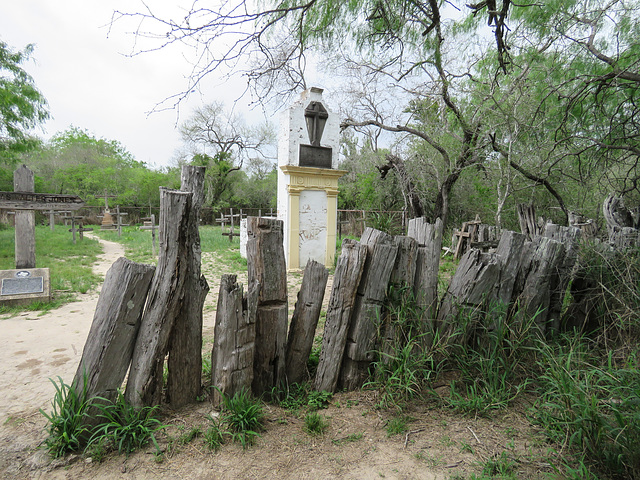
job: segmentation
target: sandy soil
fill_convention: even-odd
[[[52,462],[44,451],[37,448],[44,439],[46,422],[37,409],[49,410],[55,389],[49,378],[61,377],[69,383],[75,373],[92,320],[99,290],[78,297],[77,301],[41,316],[31,313],[0,319],[0,366],[0,479],[175,479],[279,479],[438,479],[465,478],[471,472],[481,472],[481,464],[505,454],[513,461],[519,478],[535,478],[551,469],[544,459],[545,445],[527,420],[523,409],[513,409],[493,419],[466,418],[434,408],[434,402],[418,402],[402,414],[409,417],[409,433],[388,437],[386,429],[387,421],[399,412],[376,409],[377,399],[375,392],[336,393],[329,408],[320,412],[330,421],[325,435],[313,438],[303,431],[304,416],[270,405],[266,406],[267,424],[255,446],[245,450],[234,444],[228,444],[215,454],[208,450],[201,437],[183,445],[177,439],[197,426],[204,433],[210,423],[207,416],[213,411],[208,400],[177,412],[166,411],[163,421],[170,426],[160,440],[163,456],[154,455],[153,447],[130,456],[111,454],[99,463],[90,458],[74,455]],[[203,254],[203,270],[212,288],[204,305],[204,341],[212,341],[218,278],[231,268],[213,254]],[[105,251],[93,269],[103,275],[117,258],[123,255],[121,245],[101,240]],[[289,279],[290,311],[294,305],[302,274],[292,274]],[[246,285],[246,272],[237,279]],[[330,284],[325,299],[329,298]]]
[[[74,375],[82,354],[82,350],[90,328],[100,289],[78,296],[78,300],[41,316],[36,312],[25,312],[15,317],[0,318],[2,337],[0,341],[0,364],[2,368],[0,375],[0,418],[3,422],[11,416],[27,411],[48,407],[55,390],[49,378],[55,379],[59,376],[69,382]],[[103,241],[103,253],[93,268],[95,273],[104,276],[115,260],[125,254],[121,245],[113,242]]]

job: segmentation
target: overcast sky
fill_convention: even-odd
[[[47,100],[52,118],[45,126],[45,130],[35,132],[46,139],[72,125],[87,130],[96,137],[119,141],[138,160],[157,167],[168,165],[181,144],[176,124],[187,118],[195,106],[218,100],[224,101],[229,105],[244,89],[246,83],[242,79],[224,84],[212,77],[204,87],[205,93],[196,94],[186,103],[181,106],[179,119],[175,110],[147,114],[162,100],[185,89],[189,65],[183,56],[189,54],[176,48],[130,57],[135,38],[130,32],[134,26],[118,23],[108,31],[114,9],[131,12],[140,8],[138,0],[3,0],[0,12],[0,38],[14,49],[22,49],[29,43],[35,44],[33,59],[24,65]],[[169,10],[182,0],[148,0],[149,5]],[[245,109],[244,116],[249,123],[254,115],[256,122],[264,121],[259,109],[252,114]],[[181,1],[189,5],[191,0]]]

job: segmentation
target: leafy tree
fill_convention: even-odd
[[[221,102],[215,102],[196,109],[192,115],[180,126],[180,132],[192,164],[207,167],[205,175],[205,202],[217,209],[228,205],[234,195],[233,185],[244,180],[240,172],[245,160],[257,169],[258,163],[249,156],[255,153],[263,159],[273,143],[273,133],[269,125],[247,126],[241,116],[228,113]]]
[[[213,53],[196,64],[187,92],[211,73],[249,58],[247,74],[254,87],[271,94],[284,92],[279,82],[286,81],[296,88],[304,84],[308,55],[333,53],[336,60],[329,66],[333,80],[340,72],[359,74],[347,83],[343,128],[372,129],[393,134],[396,140],[392,153],[405,165],[407,172],[399,181],[413,183],[423,197],[427,214],[447,221],[458,182],[478,171],[501,187],[493,200],[498,221],[512,196],[541,200],[560,209],[564,218],[577,202],[587,206],[586,196],[593,186],[613,188],[623,193],[637,192],[640,173],[638,166],[638,102],[639,4],[637,0],[565,0],[520,4],[507,0],[484,1],[469,5],[460,0],[396,1],[278,0],[257,6],[241,1],[224,2],[214,9],[191,8],[182,21],[166,21],[155,16],[151,9],[139,14],[123,14],[118,18],[135,17],[146,31],[162,28],[160,37],[167,43],[186,42]],[[228,47],[214,50],[213,43]],[[492,193],[482,187],[483,196]]]
[[[267,159],[258,157],[251,157],[246,164],[241,179],[235,187],[232,205],[242,208],[256,208],[267,209],[276,207],[277,177],[276,165]]]
[[[38,145],[38,140],[28,134],[29,130],[44,122],[49,116],[46,100],[36,87],[32,78],[21,66],[29,59],[33,51],[33,45],[28,45],[23,51],[14,51],[4,42],[0,41],[0,159],[10,164],[15,163],[18,154],[33,148]]]
[[[95,198],[105,192],[117,196],[113,201],[120,204],[148,206],[159,206],[159,186],[166,186],[172,188],[179,187],[179,173],[169,169],[164,171],[152,170],[143,163],[137,161],[118,141],[95,137],[85,130],[71,126],[68,130],[57,134],[41,148],[29,154],[24,160],[43,182],[43,187],[49,192],[80,195],[88,205],[102,205],[101,198]]]

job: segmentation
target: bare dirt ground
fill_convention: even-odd
[[[375,408],[379,400],[375,392],[367,391],[335,394],[329,408],[319,412],[329,420],[329,427],[323,436],[312,437],[303,431],[304,417],[272,405],[266,405],[267,425],[255,445],[245,450],[236,444],[226,444],[217,452],[210,452],[201,437],[183,444],[177,439],[197,426],[204,433],[210,423],[207,417],[213,409],[207,400],[177,412],[164,411],[163,422],[170,426],[159,440],[163,455],[155,455],[153,447],[129,456],[110,454],[100,462],[76,454],[53,462],[39,446],[46,436],[46,422],[39,409],[49,410],[55,390],[50,380],[59,376],[69,383],[75,373],[91,323],[99,291],[78,296],[78,301],[41,316],[36,313],[25,313],[9,318],[0,318],[2,333],[0,342],[0,479],[251,479],[434,479],[467,478],[472,472],[479,473],[488,462],[508,459],[517,478],[538,478],[550,470],[546,445],[526,418],[524,404],[492,419],[465,417],[437,408],[434,401],[418,401],[402,414],[409,417],[408,432],[388,437],[385,425],[397,412]],[[204,338],[211,343],[219,278],[222,273],[234,273],[213,254],[203,254],[203,271],[212,287],[205,305]],[[122,253],[121,245],[101,240],[105,251],[93,269],[103,274]],[[302,279],[302,274],[291,274],[289,284],[291,311]],[[246,272],[237,279],[246,286]]]

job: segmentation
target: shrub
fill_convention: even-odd
[[[64,383],[61,377],[58,377],[59,385],[54,381],[50,379],[56,390],[52,404],[52,412],[47,414],[41,408],[40,412],[45,416],[49,423],[47,428],[48,436],[44,442],[44,446],[52,457],[57,458],[70,452],[79,450],[85,438],[89,433],[85,420],[86,413],[91,403],[87,396],[86,387],[80,394],[72,387]]]
[[[304,431],[310,435],[314,436],[321,435],[325,432],[329,425],[325,417],[321,415],[316,411],[308,412],[305,417],[304,424]]]
[[[564,447],[570,447],[582,461],[604,468],[609,474],[626,478],[640,478],[640,375],[636,355],[631,355],[621,364],[616,364],[610,351],[602,361],[592,343],[581,337],[576,337],[559,346],[539,345],[542,356],[539,365],[543,372],[539,380],[539,400],[534,407],[533,416],[544,429],[548,437]]]
[[[262,406],[260,402],[252,397],[246,390],[234,393],[233,397],[223,396],[223,403],[222,416],[223,422],[229,427],[229,432],[234,440],[240,443],[245,448],[253,444],[255,438],[259,436],[259,432],[263,427],[264,414]]]
[[[95,404],[99,412],[97,416],[101,421],[94,431],[89,443],[109,441],[119,452],[128,454],[146,445],[151,441],[159,452],[160,450],[155,436],[158,432],[166,428],[156,416],[158,411],[158,406],[137,408],[129,404],[119,390],[115,403],[96,396],[99,401]]]

